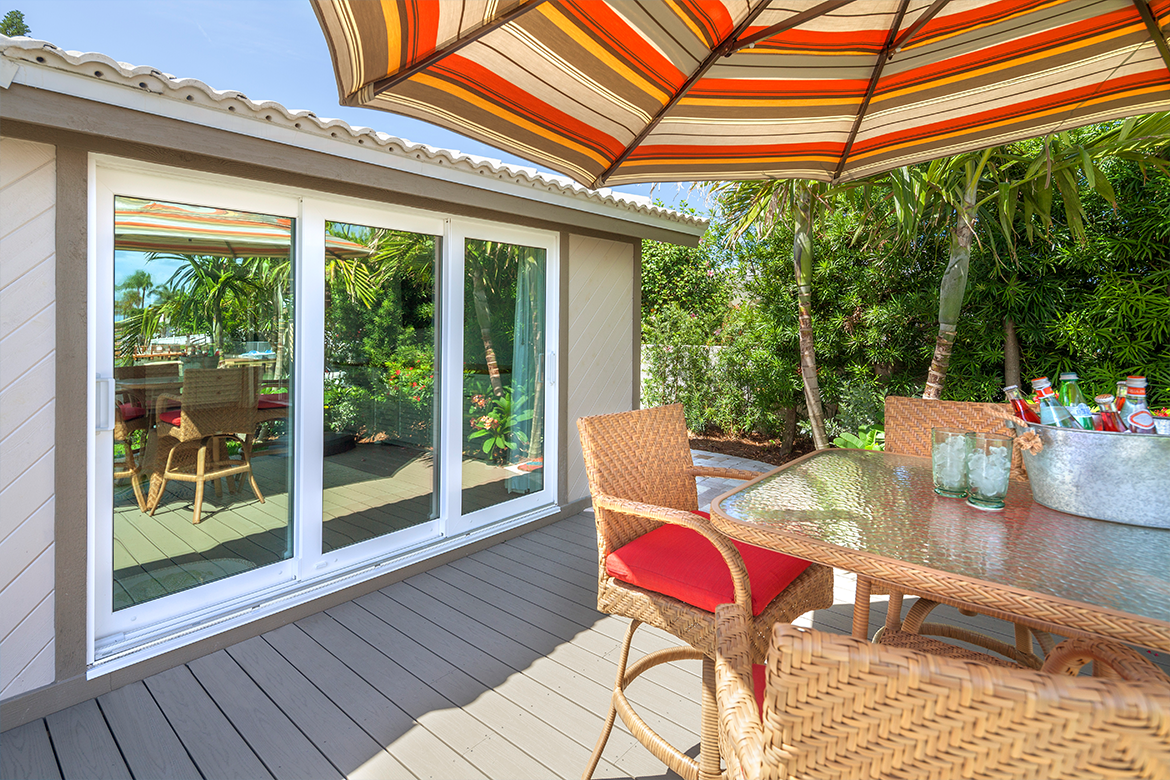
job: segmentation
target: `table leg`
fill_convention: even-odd
[[[868,639],[868,631],[872,582],[870,578],[859,575],[857,579],[857,586],[853,613],[852,636],[863,640]]]
[[[896,590],[890,594],[885,625],[886,630],[891,631],[897,631],[901,630],[901,615],[903,603],[903,592]]]

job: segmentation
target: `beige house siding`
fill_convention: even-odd
[[[633,328],[638,319],[634,284],[635,266],[635,244],[573,235],[569,238],[568,285],[568,400],[566,413],[568,423],[567,460],[569,501],[587,497],[589,493],[576,421],[578,417],[631,410],[633,402]]]
[[[55,302],[55,241],[56,167],[54,146],[9,138],[0,139],[0,356],[0,535],[0,700],[51,683],[54,679],[54,475],[56,319]]]

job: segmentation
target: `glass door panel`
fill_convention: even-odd
[[[293,264],[293,218],[121,196],[114,198],[114,371],[113,472],[112,609],[117,611],[289,558],[293,388],[291,382],[294,335]]]
[[[435,445],[438,430],[436,352],[436,275],[441,239],[436,236],[327,221],[325,251],[325,330],[323,511],[322,548],[325,553],[431,521],[438,517]]]
[[[544,489],[545,362],[547,325],[545,321],[546,249],[493,241],[467,239],[464,248],[464,354],[462,396],[462,511],[464,515]]]

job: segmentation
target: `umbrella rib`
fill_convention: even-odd
[[[899,52],[906,42],[940,12],[950,0],[936,0],[910,27],[898,35],[892,45],[888,55],[890,57]],[[1135,2],[1141,2],[1141,0],[1135,0]]]
[[[465,37],[459,39],[446,48],[436,50],[413,65],[398,73],[372,82],[370,86],[371,91],[370,98],[390,89],[465,47],[475,42],[489,33],[502,27],[546,2],[548,0],[536,0],[532,2],[521,5],[489,22]]]
[[[752,35],[736,41],[729,54],[752,46],[761,40],[772,37],[839,8],[854,1],[852,0],[828,0],[816,6],[793,16],[783,22],[778,23]]]
[[[1132,0],[1137,9],[1166,66],[1170,71],[1170,48],[1150,9],[1146,0]]]
[[[748,14],[742,22],[733,30],[731,34],[710,51],[700,65],[668,101],[651,119],[643,129],[604,172],[596,178],[591,187],[595,189],[602,187],[605,182],[645,139],[668,113],[690,90],[720,58],[731,52],[739,35],[767,8],[770,0],[761,0],[760,4]]]
[[[850,154],[855,140],[882,73],[883,69],[891,50],[908,4],[910,0],[902,0],[892,25],[888,33],[886,43],[879,55],[865,95],[859,108],[845,146],[833,176],[834,183],[839,179]]]

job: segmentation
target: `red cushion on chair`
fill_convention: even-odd
[[[266,394],[262,394],[259,399],[257,408],[261,410],[281,408],[289,408],[288,393],[284,393]]]
[[[159,420],[161,421],[177,427],[181,426],[181,409],[171,409],[159,415]]]
[[[762,664],[753,664],[752,670],[754,695],[757,703],[761,722],[767,681],[766,676],[766,666]]]
[[[678,599],[693,606],[712,612],[721,604],[734,602],[734,588],[727,564],[714,546],[698,532],[678,525],[666,524],[645,534],[609,554],[606,560],[606,573],[618,580]],[[809,562],[773,551],[733,541],[745,564],[751,585],[753,615],[758,616],[766,606],[809,566]]]
[[[127,422],[141,417],[145,415],[145,408],[128,402],[119,404],[119,409],[121,413],[123,420]]]

